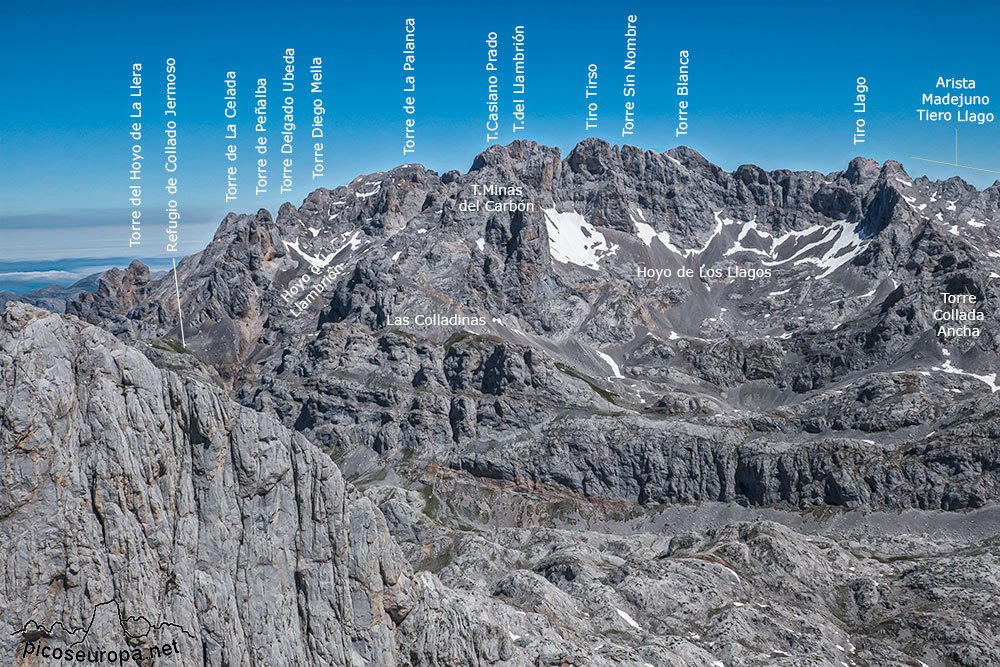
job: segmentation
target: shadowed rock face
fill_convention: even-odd
[[[728,173],[685,146],[659,154],[587,139],[567,154],[528,141],[493,147],[474,159],[470,172],[440,175],[411,164],[311,194],[300,206],[226,217],[209,247],[177,266],[188,348],[181,347],[173,276],[150,280],[138,265],[103,278],[101,288],[70,303],[66,310],[113,333],[190,392],[191,387],[285,435],[289,471],[330,456],[382,512],[348,486],[343,492],[346,522],[364,507],[365,535],[383,545],[350,557],[375,575],[345,585],[352,613],[330,612],[351,639],[362,658],[429,664],[774,664],[786,654],[827,664],[989,664],[998,650],[988,631],[997,610],[979,605],[976,592],[996,577],[996,506],[1000,488],[996,279],[1000,264],[1000,185],[979,192],[958,180],[911,179],[899,163],[854,159],[842,173],[767,171],[748,164]],[[943,294],[975,298],[979,337],[937,333]],[[306,512],[274,500],[239,507],[238,516],[289,517],[289,533],[301,532]],[[778,577],[777,572],[827,568],[825,584]],[[533,204],[531,209],[496,212],[464,205],[488,200]],[[194,412],[176,429],[190,435],[192,452],[206,441]],[[689,525],[685,507],[727,507],[709,521]],[[222,471],[247,467],[231,446],[213,459]],[[939,527],[967,514],[979,530],[939,533]],[[882,517],[840,533],[840,513]],[[458,324],[419,326],[417,315],[466,318]],[[947,595],[943,564],[962,572]],[[247,501],[237,474],[224,492]],[[920,517],[901,527],[883,510]],[[648,590],[686,603],[666,609]],[[702,578],[705,562],[721,562],[719,573]],[[719,599],[733,571],[742,583]],[[483,196],[489,186],[516,194]]]

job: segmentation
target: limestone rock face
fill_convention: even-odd
[[[235,404],[218,389],[156,368],[144,355],[100,329],[23,304],[10,303],[0,324],[0,400],[3,421],[0,436],[0,542],[3,546],[0,640],[5,656],[23,650],[22,627],[56,626],[49,641],[63,647],[83,634],[68,631],[93,623],[84,646],[146,646],[146,639],[128,639],[117,617],[146,619],[179,644],[183,664],[230,665],[398,665],[396,632],[412,610],[425,620],[436,618],[423,598],[446,594],[433,577],[416,580],[375,504],[346,484],[336,465],[303,437],[268,417]],[[440,638],[432,636],[422,644],[433,654]],[[480,637],[464,642],[468,650],[478,651]],[[131,635],[142,635],[136,624],[129,622]],[[498,659],[497,648],[481,649]],[[115,611],[100,604],[115,601]],[[37,664],[26,658],[14,664]]]

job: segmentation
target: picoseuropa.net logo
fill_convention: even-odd
[[[36,642],[25,640],[21,654],[23,658],[34,656],[59,662],[122,664],[133,662],[138,665],[141,661],[152,662],[159,658],[179,655],[180,651],[175,638],[171,642],[156,646],[112,649],[98,648],[87,648],[60,646],[51,646],[40,640]]]
[[[184,649],[184,637],[194,640],[195,636],[177,624],[164,622],[155,625],[143,616],[125,616],[117,600],[109,600],[95,606],[89,622],[85,627],[67,627],[58,620],[47,627],[31,619],[13,635],[21,637],[15,649],[16,661],[31,664],[61,664],[148,665],[160,662],[175,664]],[[117,612],[115,620],[107,619],[97,627],[113,628],[112,635],[95,641],[90,636],[100,609],[112,606]]]

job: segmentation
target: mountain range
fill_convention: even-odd
[[[79,625],[91,606],[111,596],[128,609],[190,628],[197,641],[186,664],[500,665],[1000,665],[1000,508],[1000,418],[996,292],[1000,269],[1000,182],[980,192],[957,178],[939,182],[910,177],[899,163],[855,158],[842,173],[767,171],[748,164],[728,173],[686,146],[660,153],[588,139],[568,153],[527,141],[492,147],[475,158],[469,171],[439,174],[411,164],[311,193],[300,206],[225,217],[208,246],[159,278],[140,263],[102,274],[97,288],[68,296],[64,315],[9,301],[0,330],[3,486],[0,531],[6,554],[0,635],[14,654],[20,617]]]

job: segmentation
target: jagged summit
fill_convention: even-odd
[[[774,179],[792,174],[819,174],[819,172],[798,172],[785,169],[765,170],[753,164],[743,164],[730,173],[714,164],[693,148],[682,145],[660,152],[642,149],[632,145],[617,145],[600,138],[592,137],[582,140],[565,154],[557,147],[551,147],[529,140],[516,140],[506,145],[496,144],[477,155],[469,171],[478,171],[487,166],[507,165],[512,168],[539,161],[550,161],[561,155],[574,171],[597,175],[609,171],[626,169],[649,157],[665,156],[676,166],[709,173],[745,174],[749,171],[766,175]],[[852,185],[869,185],[886,172],[907,180],[913,180],[899,161],[887,160],[883,165],[869,158],[859,156],[851,160],[843,171],[832,172],[823,177],[830,182],[842,176]],[[954,181],[975,190],[957,175],[943,182]],[[411,167],[420,165],[405,165]]]
[[[889,160],[882,164],[868,158],[856,157],[841,171],[824,175],[814,171],[766,170],[752,164],[741,165],[731,172],[727,172],[690,147],[679,146],[660,153],[629,145],[617,146],[598,138],[586,138],[562,156],[559,148],[546,146],[530,140],[517,140],[506,145],[494,145],[476,156],[468,172],[450,171],[440,175],[415,163],[401,165],[388,171],[360,175],[349,184],[330,189],[321,187],[309,194],[297,210],[288,202],[279,208],[277,218],[293,216],[298,209],[317,209],[324,200],[346,197],[364,199],[374,194],[364,191],[363,184],[395,179],[423,183],[429,179],[446,185],[468,180],[483,171],[492,179],[522,180],[544,191],[565,172],[596,180],[613,178],[615,174],[646,180],[653,179],[673,185],[679,177],[685,188],[728,187],[728,183],[750,189],[761,203],[774,203],[792,197],[808,196],[817,212],[858,222],[865,216],[857,191],[879,184],[884,188],[898,191],[909,182],[930,189],[977,194],[975,188],[957,177],[941,182],[933,182],[923,177],[912,179],[898,161]],[[256,214],[261,221],[272,218],[268,209],[260,209]],[[221,229],[231,224],[234,213],[222,220]],[[687,175],[670,177],[680,169],[688,169]],[[865,233],[871,233],[879,226],[868,224]],[[1000,189],[1000,181],[988,190]],[[721,197],[719,204],[733,203]],[[841,186],[836,185],[841,178],[847,182]],[[774,193],[769,200],[765,189]]]

